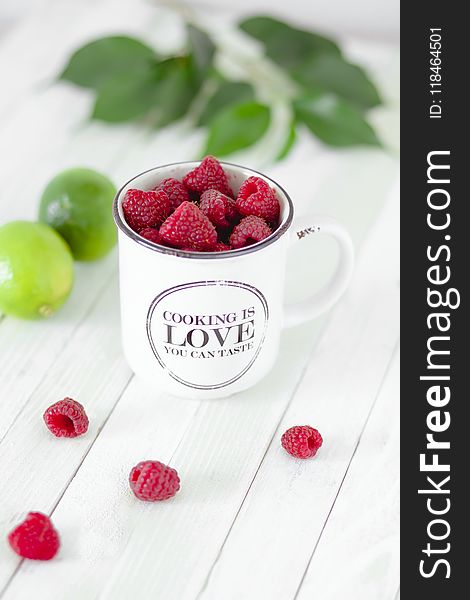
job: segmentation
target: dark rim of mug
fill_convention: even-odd
[[[269,177],[253,169],[236,164],[223,161],[220,161],[221,164],[251,172],[256,175],[268,180],[282,191],[287,201],[288,209],[288,214],[284,221],[270,236],[259,242],[241,249],[213,252],[186,251],[155,244],[147,240],[131,229],[127,223],[122,219],[119,213],[119,198],[124,188],[138,178],[147,173],[174,166],[186,164],[193,164],[197,165],[201,161],[182,161],[151,168],[138,174],[126,182],[117,192],[113,205],[113,215],[116,225],[129,237],[139,244],[153,251],[165,254],[184,258],[199,259],[205,260],[210,259],[233,258],[255,252],[275,242],[287,231],[291,224],[293,219],[293,204],[291,198],[283,188],[279,184]]]

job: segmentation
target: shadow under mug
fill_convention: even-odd
[[[278,353],[281,329],[300,323],[325,311],[337,301],[349,282],[353,267],[353,246],[349,235],[340,224],[328,217],[309,216],[294,220],[292,201],[284,189],[270,178],[251,169],[227,163],[222,164],[235,194],[246,177],[254,176],[263,177],[276,192],[281,205],[280,226],[269,237],[256,244],[234,251],[208,253],[184,251],[156,245],[140,236],[127,225],[123,215],[122,202],[127,190],[133,188],[148,190],[158,185],[163,179],[171,177],[179,179],[197,166],[199,162],[184,162],[157,167],[135,176],[119,190],[114,205],[114,216],[118,230],[122,338],[125,357],[133,371],[155,388],[179,396],[194,398],[211,398],[224,397],[249,388],[266,376],[274,364]],[[305,244],[318,234],[332,236],[339,244],[340,254],[336,271],[327,285],[307,301],[284,306],[284,282],[288,245],[295,243]]]

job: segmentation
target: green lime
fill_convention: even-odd
[[[93,170],[85,168],[73,168],[62,172],[52,179],[43,192],[40,204],[39,215],[39,220],[46,223],[58,231],[68,243],[75,259],[82,261],[90,261],[101,258],[110,251],[115,244],[117,238],[116,229],[112,215],[112,203],[117,190],[113,184],[106,176]]]
[[[9,315],[28,319],[51,316],[63,304],[70,292],[73,284],[74,272],[73,258],[69,248],[63,239],[51,228],[44,224],[25,221],[14,221],[0,227],[0,310]]]

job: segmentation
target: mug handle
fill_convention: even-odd
[[[310,298],[296,303],[286,305],[283,327],[290,327],[294,326],[319,315],[328,309],[338,300],[345,290],[352,276],[354,261],[354,247],[350,236],[346,229],[335,220],[329,217],[307,215],[296,219],[292,225],[291,244],[302,242],[303,243],[317,234],[330,235],[337,241],[340,251],[339,261],[335,272],[325,287]]]

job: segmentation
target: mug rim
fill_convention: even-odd
[[[289,228],[293,220],[293,214],[294,210],[292,201],[285,189],[274,180],[265,174],[255,170],[238,164],[225,161],[219,161],[221,165],[225,165],[249,172],[268,180],[282,192],[287,201],[288,213],[286,218],[272,234],[263,240],[244,248],[215,252],[207,252],[189,251],[158,245],[142,237],[129,226],[121,216],[119,209],[120,205],[119,199],[124,189],[133,181],[145,174],[162,169],[182,165],[192,165],[197,166],[202,161],[179,161],[150,168],[134,176],[122,185],[117,192],[113,204],[113,217],[116,225],[125,235],[144,247],[158,253],[192,259],[213,260],[229,258],[234,258],[255,252],[277,241]]]

